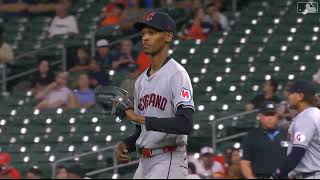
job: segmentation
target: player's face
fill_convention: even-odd
[[[276,114],[265,114],[267,115],[261,114],[260,117],[260,121],[263,128],[268,129],[275,129],[278,125],[279,118],[278,117]]]
[[[288,99],[288,103],[291,109],[297,109],[297,106],[300,101],[303,100],[303,95],[299,93],[289,93]]]
[[[165,46],[168,43],[172,41],[173,35],[172,33],[166,32],[161,32],[157,31],[154,29],[146,27],[142,31],[142,35],[143,49],[146,54],[150,55],[154,55],[161,51]]]

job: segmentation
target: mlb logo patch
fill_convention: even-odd
[[[187,89],[183,88],[181,92],[181,97],[183,101],[187,102],[191,101],[192,97],[191,91]]]
[[[302,133],[301,132],[297,132],[295,135],[295,137],[296,141],[302,143],[306,140],[306,136]]]

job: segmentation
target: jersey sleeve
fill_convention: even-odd
[[[176,112],[177,110],[177,108],[182,105],[184,109],[185,108],[190,108],[194,110],[193,91],[191,81],[187,72],[185,71],[178,71],[173,77],[171,84],[171,88],[173,97],[173,102],[175,109]]]
[[[293,146],[301,147],[306,148],[310,145],[309,144],[312,140],[315,133],[316,129],[315,123],[313,118],[309,115],[310,116],[303,116],[296,120],[293,133]]]

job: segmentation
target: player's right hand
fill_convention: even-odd
[[[119,163],[123,164],[128,163],[131,159],[129,155],[128,149],[126,145],[127,144],[121,143],[119,144],[118,144],[116,152],[116,158],[118,162]]]

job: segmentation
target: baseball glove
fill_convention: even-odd
[[[97,103],[105,109],[105,110],[110,111],[111,109],[111,114],[115,115],[122,119],[126,116],[125,111],[129,109],[133,109],[133,105],[132,101],[128,98],[128,92],[125,90],[118,87],[108,86],[103,86],[105,87],[101,87],[97,88],[95,92],[96,98]]]

